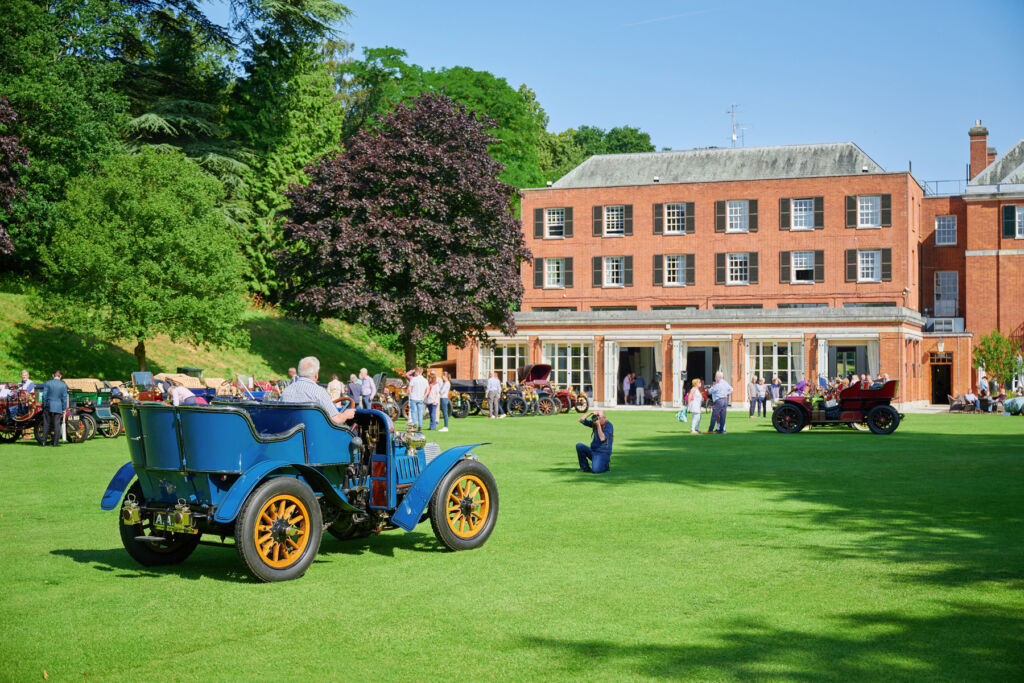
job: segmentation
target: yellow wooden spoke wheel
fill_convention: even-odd
[[[436,537],[450,550],[464,550],[479,547],[486,541],[494,527],[498,510],[498,492],[493,476],[487,468],[473,458],[467,458],[456,463],[440,483],[434,493],[429,506],[431,524]]]
[[[486,486],[480,478],[474,475],[464,475],[456,480],[449,490],[446,505],[446,517],[450,530],[461,538],[470,538],[479,533],[487,519],[490,506],[490,499]]]
[[[303,502],[293,495],[280,494],[267,501],[260,510],[253,533],[255,544],[264,563],[273,568],[285,568],[296,562],[302,555],[309,541],[309,512]]]

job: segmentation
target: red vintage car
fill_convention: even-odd
[[[773,411],[772,424],[779,433],[796,433],[808,426],[847,424],[860,429],[864,425],[875,434],[890,434],[895,431],[903,417],[891,404],[896,394],[899,382],[895,379],[884,383],[857,382],[839,392],[810,397],[796,396],[786,397]]]
[[[581,392],[577,394],[569,389],[559,389],[550,383],[549,379],[552,371],[552,366],[547,364],[526,365],[518,370],[518,380],[524,386],[531,387],[539,392],[549,393],[560,413],[567,413],[570,409],[574,409],[579,413],[585,413],[589,408],[589,401],[585,393]]]

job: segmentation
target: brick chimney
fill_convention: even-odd
[[[987,167],[988,163],[987,128],[983,127],[980,118],[969,131],[970,143],[970,154],[969,179],[973,179]]]
[[[996,148],[991,146],[987,147],[987,165],[991,165],[995,160],[997,156]]]

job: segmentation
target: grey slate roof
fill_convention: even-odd
[[[1024,184],[1024,138],[1013,147],[998,158],[976,177],[969,182],[969,186],[983,186],[1005,184]]]
[[[856,175],[867,173],[885,173],[884,169],[852,142],[783,146],[706,149],[592,156],[553,184],[556,189],[654,184],[653,177],[659,177],[659,184]]]

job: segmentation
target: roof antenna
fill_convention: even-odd
[[[738,137],[737,132],[737,124],[735,115],[740,105],[734,103],[726,113],[730,114],[731,130],[731,147],[735,148]]]

